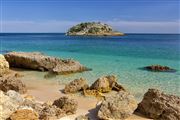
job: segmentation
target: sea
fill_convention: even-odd
[[[37,80],[48,81],[57,81],[60,83],[67,83],[72,80],[82,77],[88,80],[89,84],[93,83],[96,79],[102,76],[109,75],[116,75],[118,79],[118,82],[131,92],[136,98],[142,97],[145,92],[150,88],[155,88],[161,90],[166,93],[180,96],[180,34],[128,34],[128,33],[124,36],[108,36],[104,37],[82,36],[66,36],[65,33],[0,33],[1,50],[0,53],[4,54],[11,51],[36,52],[41,52],[47,55],[52,56],[58,57],[64,59],[71,58],[78,61],[82,64],[93,70],[90,71],[68,75],[60,75],[52,77],[43,77],[44,73],[36,71],[32,71],[31,74],[36,77]],[[143,67],[158,64],[168,66],[176,70],[176,72],[153,72],[143,69]],[[31,80],[30,78],[27,80]]]

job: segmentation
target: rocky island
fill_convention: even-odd
[[[77,36],[121,36],[125,34],[117,31],[114,31],[111,26],[108,25],[100,22],[83,22],[85,23],[81,23],[74,26],[70,28],[66,34],[67,35],[74,36],[72,35]]]

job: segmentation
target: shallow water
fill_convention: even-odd
[[[39,51],[47,54],[52,56],[56,56],[62,58],[72,58],[79,61],[86,66],[94,70],[91,71],[69,75],[61,75],[47,79],[53,81],[60,81],[61,83],[65,83],[76,78],[83,77],[87,79],[91,83],[99,77],[103,75],[113,74],[118,76],[119,82],[131,91],[137,98],[141,97],[148,88],[157,88],[169,93],[175,94],[180,96],[180,51],[179,47],[180,43],[180,35],[176,34],[127,34],[126,36],[114,37],[80,37],[66,36],[63,34],[0,34],[1,40],[1,53],[4,53],[8,51]],[[143,67],[152,64],[157,64],[166,65],[172,67],[178,71],[174,73],[162,72],[152,72],[139,69]],[[31,76],[35,76],[38,80],[44,80],[43,76],[46,73],[31,71],[23,71]]]

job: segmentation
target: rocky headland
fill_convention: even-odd
[[[125,34],[117,31],[114,31],[111,26],[108,25],[100,22],[83,22],[85,23],[81,23],[74,26],[70,28],[66,34],[66,35],[77,36],[121,36]]]

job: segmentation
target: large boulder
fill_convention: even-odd
[[[9,90],[14,90],[20,93],[22,93],[22,94],[27,92],[27,89],[25,84],[21,81],[19,77],[16,77],[16,74],[12,74],[8,75],[5,76],[1,77],[0,78],[0,90],[5,91],[3,92],[7,92]]]
[[[11,113],[10,120],[39,120],[39,116],[35,111],[28,109],[20,109],[16,111],[12,114]]]
[[[81,90],[83,90],[87,88],[88,88],[87,80],[86,80],[82,78],[78,79],[76,79],[70,82],[70,83],[65,86],[64,92],[67,93],[75,93]]]
[[[156,89],[149,89],[147,93],[145,93],[143,100],[139,103],[137,111],[147,116],[148,117],[155,119],[162,120],[180,120],[180,97],[177,96],[164,94],[164,93]]]
[[[36,52],[11,52],[4,55],[7,60],[9,63],[11,67],[15,67],[22,68],[38,70],[43,71],[51,71],[58,74],[65,74],[77,72],[79,72],[90,70],[88,69],[82,65],[77,61],[70,59],[65,60],[53,57],[43,55],[42,53]]]
[[[137,103],[134,97],[128,93],[123,91],[121,91],[117,93],[107,97],[105,97],[105,99],[100,106],[100,108],[98,112],[98,116],[100,119],[107,120],[123,120],[127,118],[132,115],[135,110],[137,107]]]
[[[69,114],[73,114],[77,112],[76,111],[78,106],[77,100],[76,102],[74,99],[69,99],[69,98],[65,96],[63,97],[62,97],[54,101],[53,104],[54,105],[63,110],[64,112],[65,110],[65,113],[69,115]]]
[[[91,85],[90,89],[94,89],[104,93],[104,92],[108,92],[112,90],[113,89],[119,91],[123,90],[124,91],[125,90],[122,86],[117,83],[117,79],[114,75],[110,75],[108,76],[104,76],[99,78]]]
[[[2,76],[8,72],[9,70],[9,64],[6,60],[3,55],[0,54],[0,76]]]
[[[8,91],[7,94],[3,94],[5,93],[2,91],[0,91],[0,109],[1,113],[0,116],[0,120],[6,120],[13,112],[17,110],[20,105],[23,101],[23,99],[20,94],[14,91]]]

